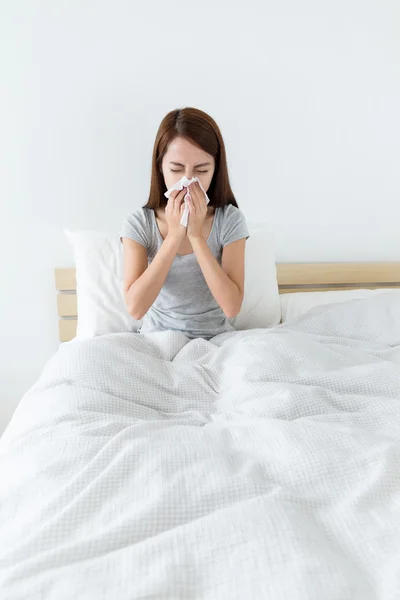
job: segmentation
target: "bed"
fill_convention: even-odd
[[[65,341],[46,365],[38,381],[22,399],[0,441],[0,597],[6,599],[162,599],[387,600],[400,598],[400,290],[400,263],[277,266],[280,293],[321,289],[380,288],[382,293],[354,300],[319,306],[297,318],[270,328],[225,333],[210,340],[189,340],[177,332],[162,332],[145,336],[120,333],[89,339],[75,338],[77,308],[73,269],[56,272],[61,340]]]

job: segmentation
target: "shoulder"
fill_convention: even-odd
[[[237,207],[231,204],[229,204],[220,208],[221,214],[221,222],[226,224],[231,223],[246,222],[245,216],[241,210]]]
[[[151,218],[150,209],[142,207],[128,214],[123,222],[120,234],[120,238],[126,237],[136,241],[148,248],[150,244],[151,234]]]
[[[249,236],[246,219],[242,211],[237,207],[231,204],[229,204],[219,209],[220,213],[220,233],[221,245],[224,246],[243,237],[247,239]]]
[[[150,214],[149,216],[150,209],[142,207],[130,213],[125,217],[125,222],[138,226],[146,226],[149,222]]]

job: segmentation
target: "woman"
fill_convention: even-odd
[[[128,215],[122,227],[121,238],[124,248],[124,295],[129,312],[135,320],[143,320],[140,333],[167,330],[179,330],[189,338],[201,337],[207,339],[224,332],[234,330],[234,319],[241,307],[244,291],[244,265],[245,243],[249,235],[244,216],[238,207],[229,183],[224,142],[217,124],[210,116],[197,109],[188,107],[169,112],[162,121],[158,130],[153,150],[150,195],[146,206]],[[189,215],[187,228],[180,223],[185,205],[183,201],[188,189],[173,191],[167,201],[163,193],[184,176],[188,178],[198,177],[210,200],[208,206],[204,193],[196,181],[189,186],[191,198],[188,202]]]

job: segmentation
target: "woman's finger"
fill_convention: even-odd
[[[184,195],[185,190],[183,189],[184,190],[180,190],[176,196],[175,195],[173,207],[175,211],[178,210],[179,210],[181,202],[183,201]]]
[[[173,190],[170,194],[169,198],[172,200],[173,200],[177,197],[180,192],[179,190]]]
[[[199,200],[200,203],[204,203],[205,206],[206,204],[206,200],[204,192],[201,189],[198,185],[196,190]]]
[[[188,202],[189,212],[195,214],[196,214],[196,208],[193,202],[193,199],[191,198],[189,198],[187,202]]]
[[[199,208],[199,200],[198,193],[194,186],[193,187],[191,191],[191,195],[193,202],[193,204],[195,211]]]
[[[180,201],[184,207],[185,201],[184,203],[184,199],[187,193],[187,188],[183,188],[182,193],[181,191]]]
[[[170,196],[169,194],[169,199],[173,200],[177,198],[184,190],[184,189],[182,190],[175,190],[171,191]]]

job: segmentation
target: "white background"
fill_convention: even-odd
[[[23,393],[35,382],[45,362],[58,348],[53,267],[72,266],[72,254],[62,234],[62,227],[117,230],[128,212],[146,203],[149,187],[151,153],[156,131],[163,116],[174,107],[194,106],[207,112],[218,122],[225,140],[232,186],[241,209],[250,218],[256,213],[275,227],[277,261],[400,260],[400,9],[396,0],[281,1],[214,2],[138,2],[118,0],[0,0],[0,293],[1,334],[0,349],[0,432],[5,426]]]

